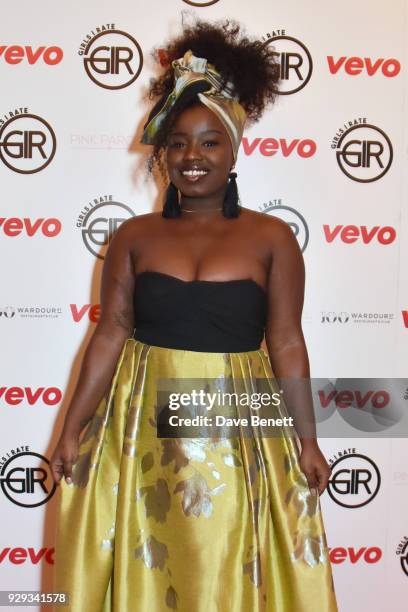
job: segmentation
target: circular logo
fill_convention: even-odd
[[[39,116],[31,114],[22,114],[14,117],[7,121],[0,129],[0,158],[8,168],[18,173],[25,174],[29,174],[38,172],[44,169],[52,160],[55,154],[56,148],[56,139],[55,134],[49,123]]]
[[[93,37],[85,49],[83,57],[84,65],[86,71],[90,79],[99,86],[108,89],[121,89],[129,86],[137,79],[142,69],[143,63],[143,56],[141,48],[139,44],[134,37],[127,33],[119,30],[112,30],[107,32],[102,32]]]
[[[220,0],[201,0],[203,1],[198,0],[192,1],[194,0],[182,0],[186,3],[192,6],[197,7],[206,7],[214,4],[218,2]]]
[[[33,452],[23,452],[15,455],[6,461],[1,470],[0,475],[0,485],[5,495],[10,501],[19,506],[29,508],[39,506],[46,503],[51,498],[55,491],[57,486],[53,478],[48,459],[40,454]]]
[[[279,95],[288,95],[296,93],[305,87],[311,77],[313,70],[313,62],[310,53],[304,44],[297,39],[289,36],[276,36],[265,41],[265,45],[273,44],[275,50],[275,54],[280,65]]]
[[[273,204],[263,209],[263,212],[270,213],[286,222],[292,229],[297,239],[302,252],[304,252],[307,246],[309,239],[309,230],[305,219],[298,211],[291,207],[282,205],[273,205]]]
[[[87,250],[100,259],[104,259],[106,252],[114,233],[123,222],[129,218],[136,216],[131,208],[121,203],[112,201],[105,203],[101,203],[92,208],[84,217],[82,223],[82,237]]]
[[[400,554],[400,559],[401,567],[405,574],[408,576],[408,540],[403,547]]]
[[[375,463],[371,459],[364,455],[355,453],[346,455],[336,460],[331,466],[332,474],[327,489],[330,496],[337,504],[343,507],[352,509],[364,506],[373,500],[379,490],[381,482],[381,478],[379,470]]]
[[[393,148],[390,140],[384,131],[374,125],[364,124],[351,127],[350,129],[346,130],[337,143],[336,154],[337,163],[344,174],[349,178],[357,182],[365,183],[372,182],[381,178],[387,173],[392,163],[393,157]]]

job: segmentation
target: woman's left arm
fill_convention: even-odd
[[[308,355],[301,324],[301,319],[304,301],[305,271],[303,256],[295,236],[289,225],[277,218],[272,218],[272,229],[268,222],[272,246],[271,260],[268,279],[268,306],[265,339],[273,372],[284,391],[284,400],[290,414],[293,418],[301,443],[300,467],[305,474],[312,493],[315,489],[321,494],[327,486],[331,472],[330,468],[317,443],[312,394],[310,386],[310,371]]]

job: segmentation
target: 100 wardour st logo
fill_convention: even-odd
[[[113,235],[121,224],[126,220],[132,217],[136,216],[133,210],[125,204],[113,200],[113,195],[108,195],[98,196],[83,207],[77,219],[76,227],[80,229],[84,244],[88,251],[98,258],[103,260]]]
[[[336,311],[320,311],[320,323],[325,324],[346,324],[350,322],[359,324],[389,324],[395,320],[394,313],[380,312]]]
[[[134,36],[125,31],[116,29],[115,23],[98,26],[86,35],[79,47],[78,54],[83,60],[84,69],[91,81],[100,87],[112,90],[125,88],[134,83],[140,74],[143,66],[143,54],[140,45]]]

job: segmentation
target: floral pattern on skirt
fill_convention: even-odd
[[[174,610],[184,612],[338,612],[319,497],[310,493],[306,478],[299,466],[299,442],[296,436],[260,437],[157,438],[157,380],[165,378],[218,378],[231,382],[238,393],[249,383],[255,389],[257,378],[269,379],[272,391],[279,391],[266,351],[262,349],[238,353],[209,353],[151,346],[129,337],[124,343],[107,396],[101,400],[80,441],[79,455],[73,467],[73,484],[61,481],[58,509],[53,590],[69,592],[70,604],[63,609],[75,612],[162,612]],[[279,408],[281,416],[288,415],[282,402]]]

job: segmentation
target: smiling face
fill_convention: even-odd
[[[229,173],[234,161],[231,143],[227,132],[222,123],[215,114],[203,104],[199,103],[184,110],[176,120],[172,128],[168,138],[166,153],[167,167],[170,180],[179,189],[183,196],[194,198],[223,197],[227,184]]]

